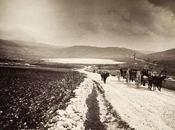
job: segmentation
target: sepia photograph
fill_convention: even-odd
[[[175,130],[175,0],[0,0],[0,130]]]

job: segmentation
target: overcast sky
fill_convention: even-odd
[[[138,50],[149,50],[158,51],[175,48],[175,0],[0,0],[0,38],[14,40],[21,40],[38,42],[42,42],[50,44],[56,44],[60,46],[84,45],[101,46],[114,46],[130,48]]]

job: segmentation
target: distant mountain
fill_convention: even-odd
[[[173,49],[172,49],[160,52],[150,54],[145,57],[146,58],[152,61],[175,61],[175,48]]]
[[[168,75],[175,76],[175,48],[173,49],[172,49],[160,52],[150,54],[144,57],[145,60],[148,60],[157,64],[157,67],[161,67],[159,68],[164,69],[167,71]]]
[[[60,48],[59,47],[51,46],[46,44],[38,43],[33,43],[22,41],[16,41],[0,40],[0,58],[3,59],[13,59],[17,60],[24,59],[39,59],[45,57],[55,57],[57,56],[55,52],[59,51]]]
[[[133,50],[124,48],[114,47],[108,47],[104,48],[100,47],[84,46],[74,46],[70,47],[64,48],[60,50],[59,55],[61,57],[68,57],[85,58],[115,58],[113,59],[118,58],[131,58],[134,54],[135,52]],[[137,54],[138,56],[145,55],[139,52],[136,52],[136,56]]]
[[[108,47],[104,48],[100,47],[84,46],[83,46],[61,47],[48,45],[47,44],[37,43],[33,43],[21,41],[16,41],[0,40],[0,58],[15,59],[24,59],[28,58],[31,59],[50,58],[106,58],[111,59],[111,58],[115,59],[119,59],[132,58],[135,52],[137,57],[144,56],[146,56],[144,54],[137,51],[134,51],[130,49],[115,47]]]
[[[145,54],[149,54],[156,53],[154,51],[142,50],[136,50],[139,52]]]

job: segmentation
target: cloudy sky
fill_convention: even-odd
[[[175,48],[175,0],[0,0],[0,39],[21,40],[39,42],[50,44],[55,44],[61,46],[83,45],[102,46],[116,46],[142,50],[160,51],[172,48]]]

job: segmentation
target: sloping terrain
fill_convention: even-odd
[[[15,60],[30,59],[39,59],[45,57],[57,57],[57,53],[56,52],[61,48],[57,47],[51,46],[45,44],[35,43],[26,42],[20,41],[16,41],[0,40],[0,58],[3,59],[11,59]]]
[[[175,61],[175,48],[172,49],[160,52],[150,54],[145,57],[149,58],[150,60],[159,61],[173,61],[171,60]]]
[[[133,50],[124,48],[114,47],[108,47],[104,48],[100,47],[84,46],[75,46],[71,47],[63,48],[64,49],[60,50],[60,56],[65,57],[70,57],[87,58],[111,58],[109,59],[114,58],[131,58],[133,56],[134,52]],[[138,56],[145,55],[139,52],[136,52]]]
[[[173,49],[172,49],[160,52],[150,54],[145,56],[143,59],[150,61],[148,62],[153,62],[157,64],[158,66],[166,69],[169,75],[170,75],[174,76],[175,74],[175,48]]]
[[[81,46],[66,47],[52,46],[46,44],[38,43],[33,43],[20,41],[16,41],[0,40],[0,58],[11,59],[27,59],[25,58],[31,59],[50,58],[106,58],[110,59],[127,58],[132,58],[133,54],[135,53],[133,50],[124,48],[114,47],[101,48],[101,47]],[[141,53],[136,51],[136,55],[139,56],[143,56],[145,55]]]

